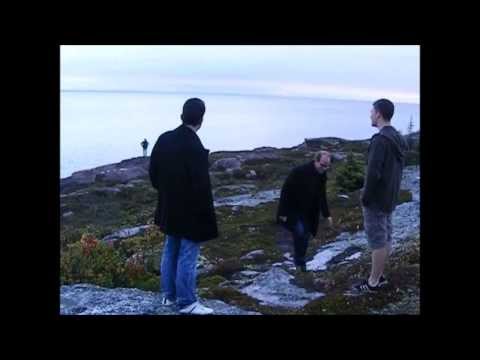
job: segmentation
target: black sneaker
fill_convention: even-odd
[[[368,284],[368,279],[366,280],[364,280],[360,283],[354,286],[353,289],[358,293],[374,293],[378,291],[381,287],[380,283],[373,287]]]
[[[382,287],[388,284],[388,280],[382,275],[379,279],[379,281],[377,285],[377,287]]]

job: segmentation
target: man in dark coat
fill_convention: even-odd
[[[310,236],[316,236],[319,222],[320,210],[323,216],[328,219],[330,225],[332,225],[332,220],[329,210],[326,197],[326,185],[327,177],[326,172],[330,164],[330,153],[323,151],[316,153],[313,160],[303,165],[294,168],[288,176],[282,188],[281,193],[280,201],[277,213],[277,223],[281,224],[292,233],[294,241],[294,260],[298,270],[306,272],[306,266],[305,257]]]
[[[163,133],[158,139],[152,151],[149,168],[151,183],[158,192],[158,200],[155,215],[155,223],[166,236],[161,265],[161,281],[163,296],[162,305],[173,305],[175,301],[180,308],[180,314],[208,314],[214,311],[198,303],[196,295],[196,268],[200,243],[217,237],[218,233],[209,174],[208,150],[204,148],[196,132],[200,129],[205,111],[205,105],[203,101],[197,98],[186,100],[181,117],[183,124],[171,131]]]
[[[378,128],[379,132],[372,137],[369,146],[365,184],[361,200],[363,207],[365,233],[372,252],[372,266],[370,276],[353,287],[358,292],[373,292],[378,290],[387,283],[387,279],[383,275],[385,264],[391,251],[392,239],[392,213],[397,205],[404,163],[404,158],[407,147],[406,141],[390,123],[394,113],[394,105],[390,100],[381,99],[374,102],[371,111],[371,125]]]

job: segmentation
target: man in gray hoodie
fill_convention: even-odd
[[[372,137],[369,145],[368,154],[366,178],[361,200],[363,208],[364,220],[364,226],[369,246],[372,251],[372,265],[370,277],[354,287],[357,292],[374,292],[388,283],[383,274],[386,262],[391,251],[392,233],[392,214],[398,201],[404,163],[404,158],[407,148],[407,144],[403,137],[390,123],[394,113],[394,104],[386,99],[381,99],[374,102],[371,111],[371,125],[378,128],[379,132]]]

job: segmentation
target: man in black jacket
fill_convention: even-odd
[[[407,149],[406,141],[390,123],[394,113],[394,104],[386,99],[381,99],[374,102],[371,111],[372,126],[377,127],[380,131],[371,138],[368,155],[366,178],[361,200],[363,206],[364,220],[364,226],[369,245],[372,250],[372,265],[370,277],[353,287],[359,292],[369,292],[376,291],[388,282],[383,275],[385,264],[391,250],[392,234],[392,213],[397,205],[404,163],[404,156]]]
[[[205,105],[203,101],[197,98],[186,100],[181,117],[183,124],[175,129],[164,133],[159,137],[152,151],[149,171],[152,185],[158,192],[158,200],[155,215],[155,223],[166,236],[161,265],[161,281],[163,296],[162,305],[172,305],[176,302],[182,314],[211,314],[213,310],[205,307],[197,301],[196,292],[196,267],[200,243],[214,238],[218,236],[216,217],[214,209],[209,172],[208,151],[204,148],[196,132],[200,129],[205,111]]]
[[[292,233],[294,241],[294,258],[295,264],[299,270],[306,272],[306,266],[305,257],[309,240],[311,236],[316,236],[319,220],[320,210],[324,217],[328,219],[330,226],[332,225],[332,219],[329,210],[326,197],[326,184],[327,178],[326,173],[330,164],[330,154],[324,150],[315,154],[314,160],[293,169],[286,179],[281,191],[280,201],[277,213],[277,223],[281,224]]]

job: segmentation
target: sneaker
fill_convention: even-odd
[[[368,284],[368,279],[366,280],[364,280],[360,283],[354,286],[353,289],[358,293],[374,293],[380,290],[380,283],[373,287]]]
[[[197,301],[183,308],[179,311],[181,314],[198,315],[207,315],[211,314],[215,311],[214,310],[210,308],[204,306]]]
[[[160,300],[160,305],[163,306],[171,306],[175,304],[175,302],[168,299],[169,298],[163,297],[161,301]]]
[[[377,285],[377,287],[381,287],[386,285],[388,284],[388,280],[382,275],[379,279],[379,281]]]

